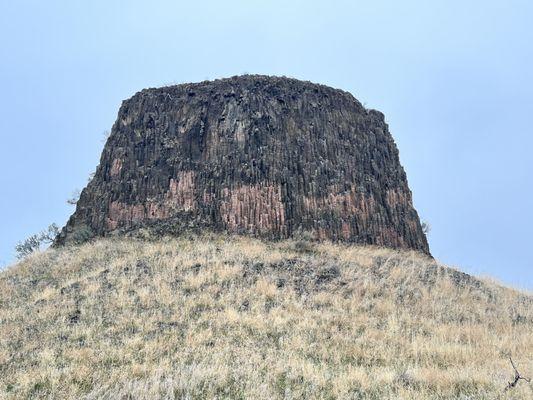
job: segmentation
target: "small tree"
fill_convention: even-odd
[[[23,241],[17,243],[15,247],[16,255],[17,259],[22,259],[26,257],[32,253],[40,248],[40,244],[39,235],[35,234],[30,236]]]
[[[58,235],[59,233],[59,228],[56,223],[51,223],[46,230],[41,231],[40,236],[41,242],[47,244],[52,243]]]
[[[59,233],[59,227],[54,223],[49,225],[47,229],[40,232],[40,233],[31,235],[23,241],[20,242],[15,246],[16,256],[18,259],[22,259],[26,257],[35,251],[39,250],[42,245],[50,244],[56,238]]]

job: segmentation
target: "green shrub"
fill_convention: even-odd
[[[26,257],[35,251],[40,249],[44,245],[52,243],[55,239],[59,233],[59,227],[54,223],[49,225],[47,229],[40,232],[40,233],[32,235],[20,242],[15,246],[16,256],[19,260]]]

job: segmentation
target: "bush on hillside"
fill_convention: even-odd
[[[52,243],[56,237],[59,233],[59,227],[54,223],[49,225],[47,229],[40,232],[32,235],[20,242],[15,246],[16,256],[18,259],[22,259],[26,257],[35,251],[39,250],[41,246]]]

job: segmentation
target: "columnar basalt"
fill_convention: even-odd
[[[58,239],[58,243],[69,242],[81,227],[94,235],[101,236],[161,223],[239,233],[276,239],[291,237],[297,232],[308,231],[317,238],[413,249],[429,253],[428,245],[412,201],[405,173],[400,164],[397,149],[380,112],[366,109],[349,93],[324,86],[287,78],[260,76],[241,76],[227,79],[144,90],[123,102],[93,179],[82,192],[75,211]]]

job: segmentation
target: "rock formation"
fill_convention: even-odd
[[[147,227],[156,227],[170,233],[191,229],[207,229],[245,234],[274,239],[290,237],[299,232],[308,232],[318,239],[327,239],[418,250],[429,254],[428,244],[412,202],[412,198],[396,147],[381,112],[366,109],[349,93],[324,86],[287,78],[260,76],[241,76],[227,79],[144,90],[123,102],[93,178],[81,194],[76,209],[56,242],[62,244],[75,239],[76,235],[101,236]]]

